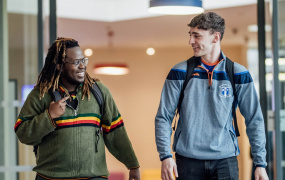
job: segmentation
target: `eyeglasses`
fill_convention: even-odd
[[[64,63],[69,63],[75,65],[75,66],[79,66],[80,63],[84,64],[82,65],[87,65],[89,59],[85,57],[81,59],[77,59],[73,62],[66,62]]]

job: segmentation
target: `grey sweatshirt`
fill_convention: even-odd
[[[232,122],[232,104],[234,100],[232,87],[225,69],[225,64],[226,58],[222,51],[220,57],[220,62],[214,67],[212,76],[202,64],[195,68],[192,77],[185,88],[184,97],[181,107],[179,120],[177,125],[177,129],[174,136],[173,151],[183,156],[203,160],[210,160],[221,159],[239,155],[238,140],[235,133]],[[266,152],[265,145],[266,141],[265,134],[264,121],[256,91],[250,74],[248,70],[238,63],[234,63],[234,74],[237,104],[241,113],[245,117],[246,132],[249,138],[253,157],[253,161],[256,166],[264,167],[267,165],[266,160]],[[184,61],[174,66],[169,72],[162,91],[160,104],[158,110],[155,120],[155,132],[157,148],[161,160],[171,157],[171,138],[172,130],[171,125],[174,117],[180,94],[186,75],[187,62]]]

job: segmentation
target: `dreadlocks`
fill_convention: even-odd
[[[44,66],[41,72],[38,77],[37,86],[40,88],[40,92],[39,99],[43,98],[46,92],[47,93],[52,87],[52,91],[54,91],[58,88],[60,75],[63,67],[64,61],[64,59],[66,55],[66,49],[69,48],[75,47],[79,47],[78,41],[75,40],[70,38],[59,37],[56,40],[51,46],[48,51],[47,57],[46,57]],[[88,73],[86,71],[84,81],[82,89],[83,92],[82,101],[87,93],[88,99],[90,99],[90,94],[89,87],[91,87],[94,82],[99,79],[94,79],[90,77]]]

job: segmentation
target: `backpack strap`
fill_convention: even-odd
[[[62,97],[60,93],[57,89],[54,91],[52,91],[52,87],[50,90],[49,88],[49,92],[52,97],[53,101],[56,102],[61,99],[62,99]]]
[[[236,136],[239,137],[240,135],[240,133],[238,127],[236,113],[236,101],[237,103],[236,98],[236,91],[234,79],[234,63],[228,58],[226,58],[226,72],[231,83],[233,91],[234,99],[234,100],[232,104],[232,113],[234,124]]]
[[[92,85],[92,89],[90,86],[90,91],[92,92],[96,99],[99,105],[100,109],[101,116],[103,116],[104,110],[104,100],[103,95],[99,87],[96,82]],[[57,102],[59,100],[62,98],[60,92],[57,90],[56,90],[53,92],[50,88],[49,93],[51,94],[53,101]],[[35,153],[35,157],[37,155],[38,145],[35,145],[33,148],[33,152]]]
[[[234,99],[232,106],[232,113],[234,124],[236,136],[239,137],[240,135],[240,133],[238,127],[236,114],[235,103],[237,102],[236,99],[236,92],[234,78],[234,63],[228,58],[226,58],[226,72],[228,76],[232,86],[233,91]],[[183,98],[184,98],[184,91],[186,87],[187,84],[191,78],[194,70],[198,65],[198,58],[193,56],[187,60],[187,62],[186,77],[181,91],[176,111],[176,116],[179,114]],[[176,122],[176,118],[173,127],[174,132],[175,130]]]
[[[194,56],[190,58],[187,61],[187,65],[185,81],[184,81],[182,89],[180,92],[180,94],[175,116],[177,117],[178,113],[179,114],[181,107],[182,101],[184,97],[184,92],[187,85],[189,81],[192,77],[192,75],[194,71],[194,69],[198,66],[199,62],[199,57],[196,57]],[[176,122],[176,118],[173,126],[173,130],[175,131]]]
[[[104,107],[104,100],[103,95],[99,87],[96,82],[91,86],[93,87],[90,87],[90,91],[92,92],[96,99],[99,105],[100,109],[101,117],[103,114],[104,110],[103,105]],[[53,91],[50,89],[49,91],[51,95],[53,100],[56,102],[62,98],[61,94],[60,93],[57,89],[54,91]]]
[[[49,93],[52,97],[52,99],[55,103],[56,102],[62,98],[62,97],[60,93],[57,89],[54,91],[52,91],[52,89],[53,88],[49,89]],[[38,146],[38,145],[36,145],[33,147],[33,151],[36,157],[37,154]]]
[[[177,109],[178,113],[180,112],[182,101],[184,97],[184,92],[187,85],[189,81],[192,77],[192,75],[194,71],[194,70],[198,65],[199,62],[198,61],[199,58],[198,58],[194,56],[190,58],[187,61],[187,65],[185,81],[184,81],[182,89],[180,93],[179,101],[178,102]]]
[[[61,94],[60,93],[57,89],[54,91],[53,92],[51,87],[49,90],[49,94],[52,96],[52,100],[55,102],[56,102],[62,98]],[[33,151],[36,157],[37,154],[38,146],[38,145],[36,145],[33,147]]]
[[[92,92],[96,99],[99,105],[100,109],[101,116],[103,116],[104,112],[104,100],[102,92],[99,87],[97,83],[96,82],[92,85],[92,89],[90,86],[91,93]]]

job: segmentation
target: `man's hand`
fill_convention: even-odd
[[[162,161],[161,172],[161,179],[164,180],[174,180],[173,173],[174,172],[175,177],[178,177],[177,167],[175,162],[173,158],[168,158]]]
[[[57,118],[64,114],[66,106],[66,100],[70,97],[65,97],[56,102],[52,101],[49,106],[49,110],[48,110],[50,115],[52,119]]]
[[[139,168],[135,168],[137,169],[131,169],[129,173],[129,180],[140,180],[140,173]]]
[[[255,180],[269,180],[268,176],[266,172],[265,168],[261,167],[256,167],[255,174]]]

